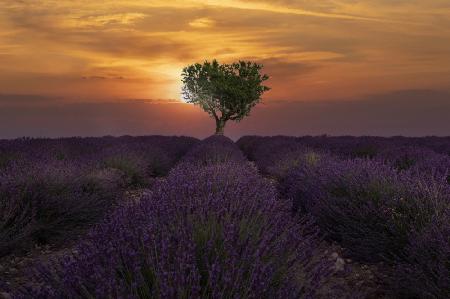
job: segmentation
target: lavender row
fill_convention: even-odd
[[[325,256],[316,226],[307,218],[292,217],[289,205],[284,201],[279,200],[274,185],[259,175],[256,169],[244,160],[238,148],[226,137],[213,136],[191,150],[170,173],[166,179],[158,182],[151,193],[137,203],[124,205],[94,229],[77,247],[75,254],[39,267],[27,286],[16,296],[25,297],[32,295],[37,298],[345,298],[342,287],[329,281],[333,273],[333,263]],[[350,297],[358,299],[358,291],[354,290]]]
[[[20,139],[0,142],[0,256],[13,252],[17,253],[34,245],[58,242],[73,238],[78,232],[99,219],[113,205],[126,189],[143,187],[147,185],[152,177],[166,174],[170,169],[196,142],[194,138],[151,136],[146,137],[41,139]]]
[[[408,169],[400,168],[396,164],[380,158],[367,159],[345,157],[325,148],[318,150],[305,147],[297,138],[253,138],[247,138],[238,142],[261,168],[264,173],[278,180],[280,193],[291,201],[295,213],[312,215],[319,226],[328,239],[339,243],[348,250],[349,254],[360,261],[371,264],[381,262],[389,266],[386,282],[397,297],[414,298],[448,298],[450,294],[450,241],[448,232],[450,228],[450,187],[445,176],[449,173],[442,159],[437,164],[444,164],[442,168],[426,165],[426,161],[433,161],[438,154],[428,149],[415,150],[419,158]],[[403,153],[405,148],[389,148],[383,153]]]
[[[335,137],[323,135],[324,136],[305,136],[301,137],[281,136],[268,137],[256,136],[243,136],[238,142],[239,144],[247,154],[251,154],[255,148],[259,148],[258,144],[263,143],[281,143],[286,142],[290,143],[294,142],[316,150],[326,150],[331,152],[336,155],[352,158],[359,157],[374,157],[386,148],[396,148],[403,147],[424,148],[432,150],[439,154],[450,155],[450,137],[394,137],[382,137],[364,136],[360,137],[346,136]]]
[[[246,163],[247,160],[238,146],[227,137],[216,135],[214,135],[205,139],[200,143],[193,147],[183,158],[181,162],[186,163],[196,164],[198,166],[204,166],[212,164],[224,163],[227,162]]]
[[[101,168],[117,168],[131,176],[154,176],[166,174],[172,165],[190,149],[198,140],[188,137],[141,136],[137,137],[124,136],[122,137],[82,138],[39,139],[25,138],[13,140],[0,140],[0,175],[4,176],[17,175],[23,175],[31,171],[45,171],[49,166],[62,169],[79,168],[84,171]]]
[[[297,151],[308,149],[312,152],[332,155],[342,159],[350,159],[359,158],[375,160],[390,165],[399,171],[406,171],[421,175],[428,175],[440,179],[445,179],[450,185],[450,138],[444,137],[432,137],[416,138],[394,137],[390,138],[374,137],[289,137],[282,136],[269,137],[245,136],[238,141],[239,146],[250,160],[254,160],[262,171],[266,173],[268,167],[273,167],[275,163],[281,163],[284,158],[289,165],[295,158],[285,158],[290,155],[295,156]]]

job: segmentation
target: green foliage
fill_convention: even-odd
[[[8,164],[15,159],[17,155],[13,153],[8,152],[4,152],[0,151],[0,169],[5,168],[6,168]]]
[[[136,187],[145,186],[147,177],[144,168],[140,164],[138,160],[131,157],[120,155],[117,156],[110,157],[104,160],[104,167],[116,169],[121,171],[124,173],[126,180],[126,185],[129,187]]]
[[[219,64],[216,59],[211,62],[206,61],[202,64],[198,63],[185,67],[182,73],[183,91],[183,95],[187,102],[198,105],[216,120],[216,133],[221,134],[227,120],[238,121],[249,115],[250,111],[261,99],[262,94],[271,88],[263,85],[263,82],[270,78],[266,74],[262,75],[260,72],[263,66],[249,61],[240,61],[236,63],[228,64]]]

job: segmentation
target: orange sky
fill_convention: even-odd
[[[450,1],[446,0],[309,0],[232,0],[200,1],[120,0],[90,1],[42,0],[0,0],[0,94],[32,94],[95,101],[118,99],[180,99],[180,74],[182,67],[188,64],[214,58],[225,63],[244,58],[262,62],[271,78],[268,84],[272,89],[265,98],[269,100],[290,100],[345,99],[400,90],[417,89],[450,90]]]

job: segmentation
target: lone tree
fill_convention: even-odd
[[[183,95],[188,103],[192,103],[199,106],[215,119],[216,123],[216,134],[223,134],[225,125],[228,120],[239,121],[249,115],[251,108],[255,106],[261,99],[261,95],[270,88],[263,85],[263,82],[269,78],[266,74],[260,74],[263,65],[248,61],[240,61],[236,63],[228,64],[219,64],[216,59],[211,62],[206,61],[202,64],[197,63],[184,68],[182,73],[183,91]]]

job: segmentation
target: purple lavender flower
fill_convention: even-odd
[[[153,136],[147,137],[129,137],[124,137],[39,139],[26,138],[14,140],[0,141],[0,256],[27,248],[37,243],[52,243],[72,237],[74,233],[99,220],[122,194],[125,188],[147,186],[151,177],[166,174],[173,165],[198,141],[194,138]]]
[[[436,217],[421,231],[417,232],[410,237],[409,244],[407,245],[405,259],[395,267],[395,271],[391,277],[391,287],[395,295],[410,298],[450,298],[450,210],[446,210],[445,214]]]
[[[289,205],[278,199],[273,184],[259,176],[256,169],[241,160],[238,154],[239,150],[229,141],[212,145],[216,141],[208,140],[204,142],[206,149],[196,148],[172,170],[166,180],[162,181],[154,188],[154,192],[133,205],[124,205],[93,230],[77,248],[77,253],[47,265],[41,265],[29,284],[17,296],[31,294],[45,298],[76,297],[155,298],[315,298],[320,295],[322,283],[331,276],[332,263],[323,254],[315,226],[307,219],[300,220],[291,215]],[[191,157],[203,152],[206,157],[204,167],[194,163]],[[210,150],[218,151],[223,150],[227,159],[211,159]]]

